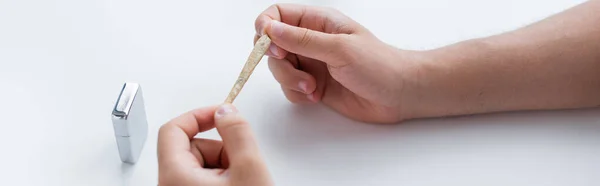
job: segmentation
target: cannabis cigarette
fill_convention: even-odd
[[[257,65],[261,60],[263,56],[269,48],[271,41],[267,34],[265,34],[259,38],[256,43],[241,72],[237,80],[226,98],[225,103],[231,104],[237,96],[249,78],[253,71]]]

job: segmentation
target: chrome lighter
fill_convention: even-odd
[[[112,119],[115,136],[121,161],[127,163],[135,164],[139,158],[147,137],[147,132],[148,128],[147,123],[144,102],[140,85],[135,83],[125,83],[123,87],[112,112]]]

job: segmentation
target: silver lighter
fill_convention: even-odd
[[[112,112],[112,119],[115,136],[121,161],[127,163],[135,164],[138,160],[145,143],[147,136],[148,125],[147,124],[144,102],[140,85],[136,83],[125,83],[123,87]]]

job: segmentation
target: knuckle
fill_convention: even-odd
[[[158,133],[160,138],[160,134],[163,134],[170,130],[170,128],[172,128],[171,124],[168,123],[163,125],[159,128],[159,132]]]
[[[229,117],[227,117],[223,118],[221,122],[216,122],[218,123],[217,126],[218,127],[222,130],[228,131],[231,130],[235,130],[239,128],[239,127],[243,127],[246,125],[246,121],[241,117],[237,115]]]
[[[336,50],[339,52],[344,52],[348,45],[349,41],[349,35],[345,34],[335,34],[331,41],[331,48]]]
[[[331,39],[328,47],[327,48],[328,51],[325,52],[324,55],[329,55],[326,57],[332,61],[328,61],[333,65],[331,66],[337,67],[345,65],[351,62],[351,58],[352,50],[350,38],[348,38],[352,36],[345,34],[335,34]]]
[[[298,44],[303,47],[304,47],[308,46],[311,42],[314,36],[310,30],[306,28],[302,28],[301,31],[300,36],[298,40]]]

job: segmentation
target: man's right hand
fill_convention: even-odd
[[[269,67],[275,78],[280,84],[288,100],[295,103],[312,103],[321,102],[346,116],[355,120],[378,123],[394,123],[411,117],[411,111],[406,107],[407,103],[405,97],[411,98],[407,92],[414,87],[414,78],[417,72],[416,68],[422,58],[419,52],[399,50],[382,42],[361,25],[339,12],[328,8],[289,4],[277,4],[270,7],[257,17],[255,24],[257,34],[254,41],[262,34],[268,34],[272,41],[271,47],[267,53],[269,57]]]

